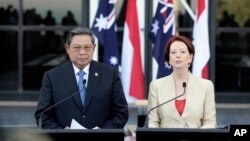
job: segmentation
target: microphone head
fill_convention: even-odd
[[[84,79],[83,82],[84,86],[86,83],[86,79]]]
[[[184,81],[183,83],[183,87],[185,88],[186,87],[186,83]]]

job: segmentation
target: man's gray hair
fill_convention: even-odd
[[[70,45],[71,42],[74,35],[89,35],[91,38],[92,43],[95,44],[95,38],[93,33],[89,28],[83,27],[77,27],[75,28],[70,31],[69,32],[66,39],[66,44]]]

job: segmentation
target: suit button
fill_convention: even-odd
[[[82,115],[82,118],[86,118],[86,115]]]

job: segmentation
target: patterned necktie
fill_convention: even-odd
[[[80,96],[82,104],[83,106],[85,101],[85,96],[86,90],[85,85],[83,81],[83,77],[85,74],[85,72],[81,70],[78,72],[79,78],[78,86],[79,88]]]

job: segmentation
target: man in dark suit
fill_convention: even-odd
[[[73,118],[75,120],[83,126],[89,129],[97,127],[102,128],[123,128],[128,120],[128,105],[123,90],[119,76],[119,74],[117,70],[99,62],[92,60],[95,48],[95,39],[91,30],[87,28],[77,27],[69,32],[65,46],[66,51],[69,56],[70,60],[44,73],[37,109],[35,113],[35,117],[38,125],[45,129],[68,128],[71,124]],[[83,77],[79,75],[79,71],[83,71]],[[48,108],[57,103],[61,103],[52,108]],[[42,125],[39,125],[39,121],[42,121]],[[70,95],[75,95],[71,97]]]

